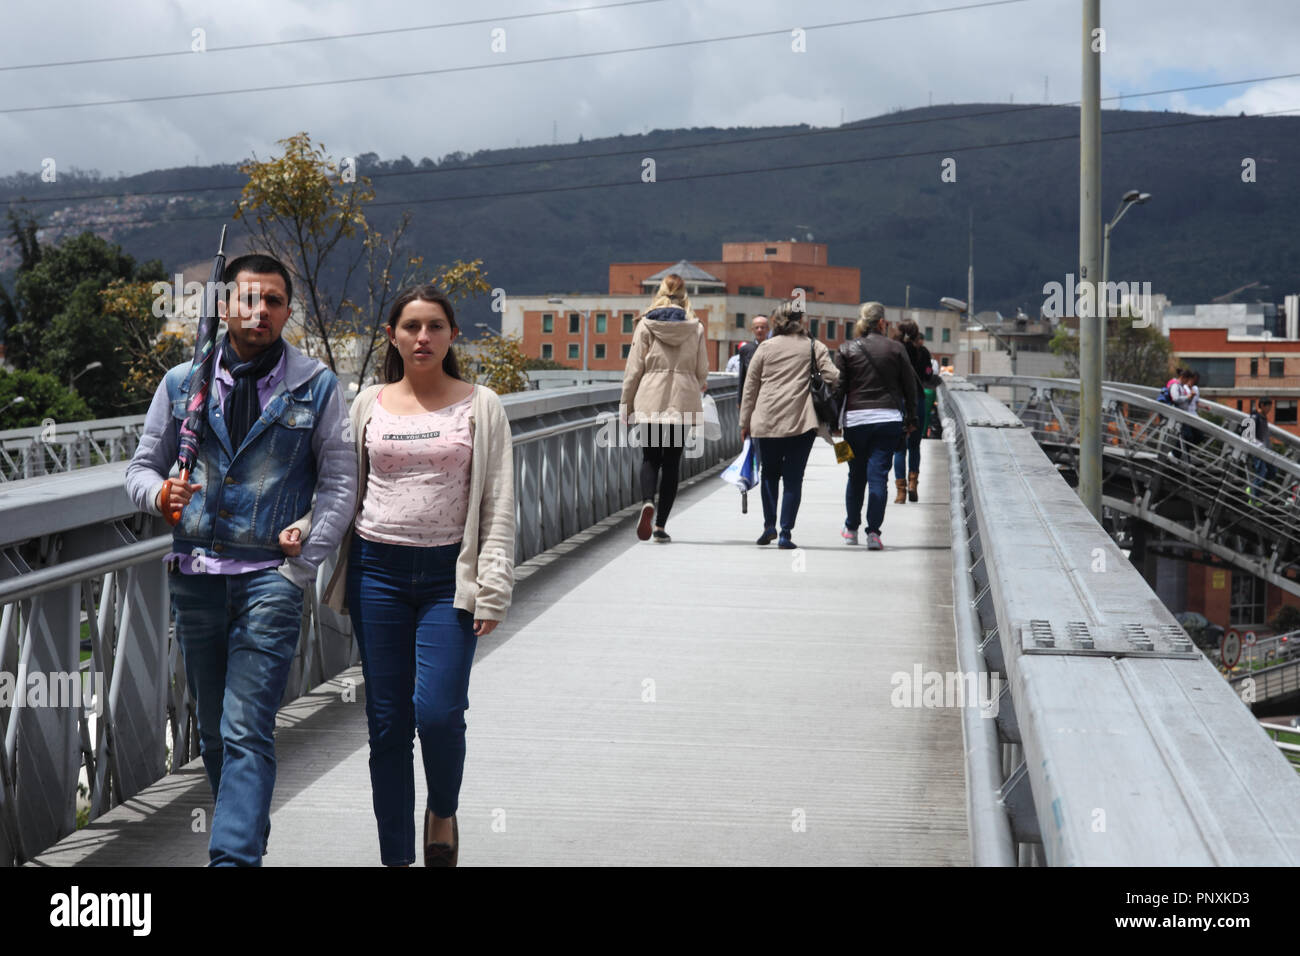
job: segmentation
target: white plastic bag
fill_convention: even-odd
[[[702,398],[702,405],[703,437],[707,440],[719,440],[723,436],[718,412],[715,401],[706,393]]]

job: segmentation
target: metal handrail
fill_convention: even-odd
[[[944,382],[945,432],[959,445],[964,519],[953,512],[975,555],[963,581],[954,579],[954,602],[962,616],[972,607],[979,617],[987,663],[1006,675],[1008,694],[997,718],[1004,749],[1002,794],[1024,865],[1042,857],[1049,865],[1182,865],[1300,863],[1300,820],[1279,819],[1263,803],[1300,803],[1300,780],[1233,691],[1198,650],[1107,533],[1089,514],[1039,444],[1034,429],[972,383],[948,376]],[[978,753],[966,760],[971,778],[986,760]],[[1222,826],[1223,809],[1235,813],[1232,834]],[[964,561],[954,560],[955,574],[962,574]]]

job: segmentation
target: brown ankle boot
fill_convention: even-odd
[[[896,479],[897,496],[894,503],[897,504],[905,503],[907,500],[907,482],[903,479]]]
[[[907,491],[908,499],[912,502],[918,502],[918,486],[919,472],[909,472],[909,476],[907,482]]]

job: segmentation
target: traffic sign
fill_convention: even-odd
[[[1229,669],[1236,667],[1240,660],[1242,646],[1240,636],[1236,630],[1228,630],[1221,639],[1220,652],[1221,662]]]
[[[1243,639],[1246,646],[1254,646],[1257,641],[1257,634],[1252,630],[1245,633]]]

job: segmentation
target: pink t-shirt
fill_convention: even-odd
[[[362,509],[354,527],[361,537],[377,542],[417,547],[452,545],[462,539],[467,516],[472,445],[469,418],[472,396],[436,411],[400,416],[383,409],[381,390],[363,436],[370,462]]]

